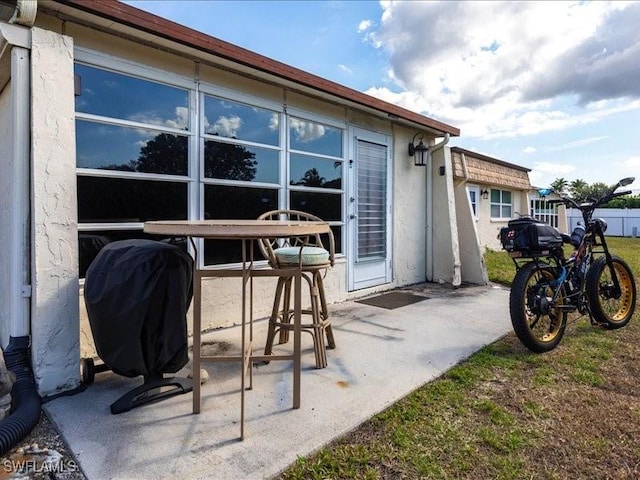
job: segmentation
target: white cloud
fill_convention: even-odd
[[[173,128],[184,130],[188,129],[189,121],[189,109],[186,107],[176,107],[175,111],[176,117],[175,119],[170,119],[166,121],[166,126]]]
[[[592,137],[570,142],[565,143],[560,145],[551,146],[544,149],[544,151],[549,152],[562,151],[580,147],[587,145],[604,140],[608,138],[607,136],[598,136],[596,137]]]
[[[362,33],[368,30],[372,25],[372,21],[370,20],[362,20],[359,24],[357,28],[358,33]]]
[[[290,123],[291,127],[294,131],[297,139],[302,142],[309,142],[323,137],[325,133],[325,129],[322,125],[292,118]]]
[[[528,146],[523,149],[523,153],[530,154],[532,154],[536,152],[537,150],[536,148],[531,146]]]
[[[209,125],[208,133],[215,134],[225,137],[233,138],[237,137],[237,131],[241,128],[242,124],[242,119],[235,115],[229,116],[231,117],[220,116],[213,125]]]
[[[625,161],[623,163],[625,167],[626,168],[637,171],[640,170],[640,156],[634,156],[629,158]]]
[[[339,63],[338,68],[341,70],[346,73],[350,74],[354,73],[353,72],[350,68],[345,65]]]
[[[530,181],[533,186],[544,187],[549,186],[551,182],[560,177],[567,178],[578,169],[574,165],[548,162],[536,162],[529,174]]]
[[[370,43],[388,53],[390,66],[388,77],[402,92],[389,88],[373,88],[367,93],[457,126],[464,136],[489,138],[528,135],[580,126],[603,118],[622,108],[638,109],[640,94],[635,79],[640,78],[640,38],[636,20],[640,14],[640,2],[381,2],[383,12],[379,27],[363,32]]]

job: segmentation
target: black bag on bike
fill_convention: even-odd
[[[503,248],[508,252],[519,252],[523,255],[531,255],[540,254],[548,251],[553,248],[562,246],[562,236],[555,228],[541,221],[528,217],[514,219],[509,221],[506,227],[501,228],[500,233],[500,238]]]

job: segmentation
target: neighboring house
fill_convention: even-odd
[[[512,218],[529,214],[529,194],[531,187],[528,175],[530,169],[457,147],[451,147],[453,165],[454,179],[457,191],[466,193],[468,200],[465,206],[462,193],[457,198],[459,206],[459,230],[469,230],[469,238],[473,238],[473,230],[483,252],[485,248],[500,250],[501,246],[498,236],[500,230]]]
[[[567,210],[563,204],[551,204],[547,201],[560,199],[560,195],[555,192],[545,196],[540,195],[537,187],[533,187],[529,194],[529,211],[528,215],[532,217],[545,222],[556,228],[563,233],[569,232],[568,227]]]
[[[82,278],[88,264],[102,245],[118,239],[144,237],[142,230],[145,219],[254,218],[272,208],[298,208],[318,215],[332,224],[340,257],[324,282],[330,303],[422,281],[486,281],[477,242],[460,249],[451,154],[445,143],[460,130],[115,1],[19,1],[20,11],[6,13],[11,1],[0,10],[0,74],[0,190],[5,208],[0,210],[0,343],[4,348],[11,337],[31,336],[32,364],[40,393],[44,396],[78,387],[80,358],[95,354],[83,301]],[[512,166],[503,177],[490,173],[499,161],[486,161],[487,176],[474,172],[475,159],[455,161],[456,183],[478,187],[475,203],[483,237],[489,238],[520,206],[520,194],[529,190],[528,179],[509,176],[509,172],[527,172]],[[212,278],[204,281],[203,327],[212,328],[231,324],[238,316],[239,285]],[[238,245],[198,241],[201,265],[208,268],[238,261]],[[263,278],[255,281],[255,317],[268,315],[276,283]],[[418,137],[431,147],[427,167],[415,166],[407,147]],[[484,189],[490,190],[490,201],[478,197]],[[496,218],[488,218],[495,206]]]

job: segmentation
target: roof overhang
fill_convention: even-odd
[[[88,1],[84,0],[53,0],[40,5],[41,10],[49,14],[115,35],[133,40],[155,48],[200,61],[307,95],[366,112],[387,119],[391,122],[426,131],[436,136],[447,134],[459,136],[460,130],[454,127],[320,77],[186,27],[115,0]]]

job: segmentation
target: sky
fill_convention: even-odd
[[[630,188],[640,191],[640,2],[563,1],[486,1],[318,1],[127,0],[128,4],[279,61],[403,107],[461,129],[461,136],[452,138],[450,144],[531,169],[530,178],[534,186],[545,187],[558,178],[613,184],[623,177],[634,176],[639,178]]]

